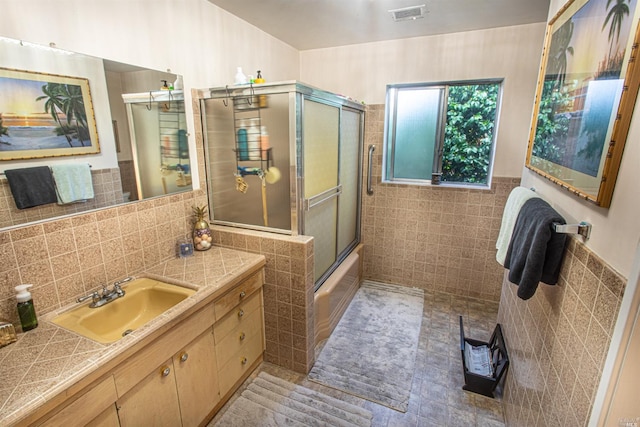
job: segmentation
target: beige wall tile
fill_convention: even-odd
[[[554,286],[542,285],[530,300],[522,301],[516,295],[517,287],[504,278],[498,320],[502,325],[509,348],[511,367],[507,376],[503,399],[507,424],[521,426],[552,425],[586,425],[590,415],[616,318],[621,304],[622,291],[614,294],[606,283],[616,283],[613,288],[624,288],[624,279],[574,237],[569,242],[559,283]],[[539,399],[527,399],[533,395],[542,397]],[[532,344],[529,337],[537,337]]]

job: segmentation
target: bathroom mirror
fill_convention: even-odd
[[[58,76],[64,76],[88,79],[100,151],[94,154],[0,161],[0,210],[4,211],[0,218],[0,230],[38,221],[173,193],[192,190],[183,92],[172,87],[177,78],[176,74],[141,67],[8,38],[0,37],[0,67]],[[61,206],[52,204],[21,210],[17,209],[4,174],[4,170],[86,161],[91,167],[95,198],[84,202]],[[153,117],[153,125],[144,124],[132,130],[135,120],[123,94],[146,94],[146,102],[151,94],[152,103],[136,104],[135,109],[144,109],[146,118]],[[11,135],[12,127],[36,131],[44,131],[35,127],[28,114],[20,116],[20,111],[4,111],[0,111],[14,120],[4,120],[3,126]],[[136,153],[141,153],[138,158],[149,157],[158,158],[144,173],[140,173]],[[49,132],[55,132],[55,126],[47,123],[43,126]],[[167,120],[172,122],[169,129],[165,129]],[[142,191],[150,186],[154,187],[154,191]],[[153,185],[146,182],[153,179]],[[159,188],[155,181],[162,183]]]

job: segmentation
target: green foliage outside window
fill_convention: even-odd
[[[500,84],[483,84],[479,85],[450,85],[448,100],[442,163],[442,181],[473,183],[487,183],[490,164],[499,88]]]
[[[560,164],[562,160],[562,153],[564,149],[561,150],[555,141],[565,141],[568,132],[570,119],[569,113],[563,114],[558,114],[558,112],[564,109],[569,101],[569,96],[561,91],[555,90],[556,82],[552,80],[544,81],[542,96],[540,100],[537,121],[537,125],[532,152],[534,156]]]

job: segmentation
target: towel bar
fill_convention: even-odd
[[[0,176],[5,176],[5,173],[4,172],[0,172]],[[89,163],[89,167],[92,168],[92,165],[90,164]]]
[[[578,224],[554,224],[554,230],[556,233],[573,234],[578,234],[582,235],[585,239],[589,239],[592,226],[591,224],[583,221]]]
[[[592,225],[587,222],[583,221],[578,224],[554,224],[554,230],[556,233],[571,234],[578,234],[583,236],[585,240],[589,239],[591,231]],[[536,192],[535,187],[530,187],[530,191]]]

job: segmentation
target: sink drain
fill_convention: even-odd
[[[133,332],[133,329],[129,329],[125,330],[122,334],[123,337]]]

